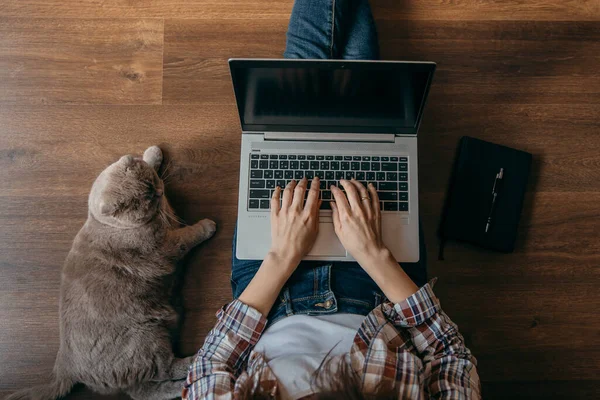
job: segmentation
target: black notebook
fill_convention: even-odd
[[[440,259],[443,259],[443,247],[447,239],[453,239],[469,242],[486,248],[504,252],[513,252],[532,159],[532,154],[470,137],[462,137],[459,144],[442,215],[439,231],[440,241]]]

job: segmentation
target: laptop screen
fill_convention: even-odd
[[[402,133],[416,134],[435,67],[435,63],[421,62],[324,61],[304,60],[230,60],[230,67],[243,131],[318,132]]]

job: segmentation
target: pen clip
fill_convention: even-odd
[[[496,175],[493,186],[492,193],[493,194],[497,193],[496,192],[496,187],[498,180],[502,180],[503,179],[504,169],[502,168],[500,168],[500,170]]]

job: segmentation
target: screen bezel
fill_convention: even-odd
[[[436,63],[432,62],[408,61],[375,61],[353,60],[308,60],[286,59],[229,59],[229,65],[239,117],[243,132],[253,133],[258,132],[298,132],[349,133],[386,133],[416,135],[418,131],[436,67]],[[237,71],[246,68],[281,68],[316,67],[324,69],[345,69],[391,70],[407,64],[414,65],[427,70],[429,74],[421,104],[414,127],[405,128],[390,126],[379,126],[375,127],[363,126],[350,127],[346,126],[302,125],[267,125],[245,124],[241,108],[242,102]]]

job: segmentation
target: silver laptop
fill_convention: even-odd
[[[240,259],[263,259],[270,248],[270,198],[276,186],[284,187],[290,180],[320,176],[322,201],[319,232],[315,245],[305,259],[314,260],[353,261],[337,238],[333,228],[329,201],[332,197],[329,188],[340,180],[353,178],[364,183],[373,182],[377,188],[381,203],[383,240],[399,262],[417,262],[419,258],[419,220],[417,134],[436,64],[430,62],[244,59],[230,59],[229,63],[242,130],[236,257]]]

